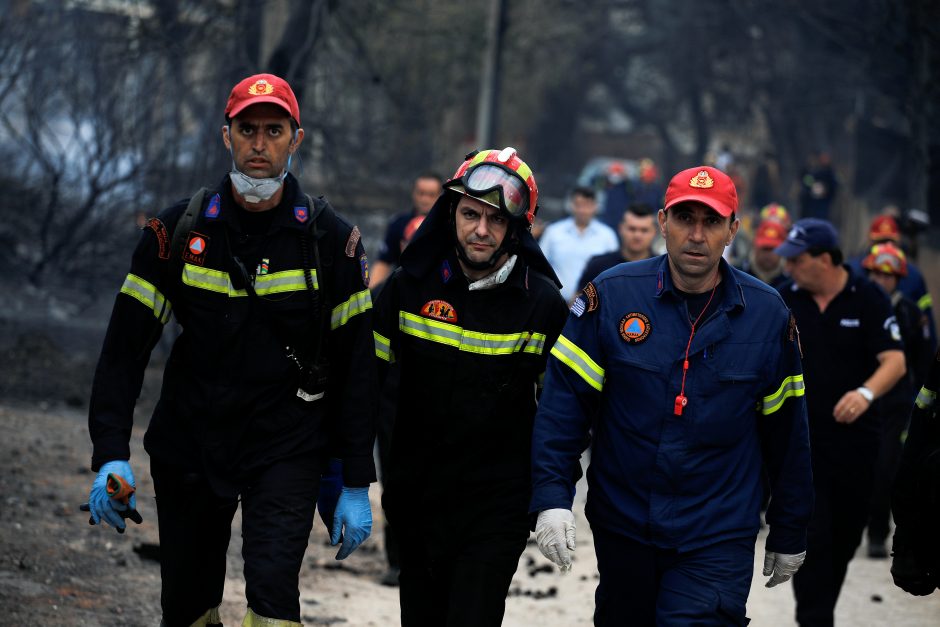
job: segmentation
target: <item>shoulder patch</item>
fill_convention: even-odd
[[[357,226],[353,226],[353,227],[347,240],[345,248],[345,255],[351,258],[355,257],[356,249],[361,237],[361,234]]]
[[[170,255],[169,244],[169,239],[168,232],[163,222],[157,218],[150,218],[146,223],[144,228],[149,228],[155,233],[158,243],[158,257],[164,260],[168,260]]]
[[[220,214],[220,194],[216,193],[211,199],[204,212],[204,215],[206,218],[213,219],[217,218]]]
[[[794,314],[790,310],[787,328],[787,341],[792,342],[796,342],[801,359],[803,358],[802,350],[799,338],[799,332]]]
[[[599,305],[599,297],[596,288],[593,284],[593,282],[590,282],[583,288],[582,293],[586,300],[586,311],[589,312],[595,311]]]
[[[367,289],[370,284],[370,278],[369,265],[367,256],[364,252],[359,258],[360,267],[362,279],[364,284]]]

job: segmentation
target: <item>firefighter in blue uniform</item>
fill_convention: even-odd
[[[767,517],[770,528],[763,565],[768,587],[787,580],[803,562],[813,493],[803,381],[795,322],[773,288],[729,266],[720,256],[737,231],[737,195],[731,178],[713,167],[701,166],[679,172],[670,182],[658,219],[667,247],[667,255],[621,265],[603,273],[583,289],[551,354],[533,436],[533,495],[530,511],[538,514],[536,536],[541,552],[564,570],[570,568],[575,539],[573,478],[586,433],[593,432],[586,513],[593,532],[599,573],[594,619],[595,625],[744,625],[762,497],[761,468],[765,463],[772,492]]]
[[[222,139],[232,156],[233,170],[194,203],[178,203],[147,223],[132,259],[130,271],[117,297],[94,380],[89,419],[95,478],[89,502],[93,523],[106,522],[122,531],[135,498],[125,505],[107,497],[106,482],[111,472],[134,484],[129,445],[135,403],[150,354],[172,312],[183,328],[167,362],[161,394],[144,439],[156,491],[161,557],[163,626],[218,624],[232,518],[240,502],[248,611],[243,625],[298,626],[300,618],[298,579],[327,462],[343,475],[322,483],[336,488],[320,506],[335,545],[344,537],[337,559],[343,559],[367,537],[372,526],[367,487],[375,480],[373,399],[361,392],[376,386],[366,257],[356,229],[335,213],[324,199],[307,197],[289,171],[290,160],[303,138],[297,101],[288,83],[275,75],[263,74],[246,78],[233,88],[226,107]]]
[[[384,483],[383,507],[399,538],[401,624],[405,627],[497,627],[502,621],[508,589],[529,535],[530,444],[537,394],[549,349],[560,331],[567,313],[555,275],[529,231],[537,210],[537,187],[530,169],[511,148],[473,153],[460,167],[401,256],[401,263],[375,301],[375,349],[380,364],[398,363],[400,375],[397,410]]]

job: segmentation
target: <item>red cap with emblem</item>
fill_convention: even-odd
[[[284,79],[272,74],[257,74],[241,80],[231,91],[225,110],[225,116],[230,119],[235,117],[246,108],[252,105],[262,103],[270,103],[281,106],[300,126],[300,119],[298,102],[290,86]]]
[[[667,188],[665,196],[665,210],[684,202],[697,202],[712,208],[722,216],[727,217],[736,212],[738,205],[738,199],[735,186],[731,178],[719,169],[708,166],[698,166],[681,171],[672,178]]]

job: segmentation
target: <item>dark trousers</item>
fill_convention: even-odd
[[[455,531],[447,550],[433,554],[424,535],[413,531],[415,526],[403,524],[397,526],[401,549],[400,598],[402,627],[500,627],[505,610],[505,601],[510,584],[527,541],[528,529],[525,523],[508,528],[502,528],[483,518],[471,521],[483,532],[467,537]],[[520,520],[525,521],[524,509],[520,511]]]
[[[910,404],[888,407],[886,413],[885,428],[876,465],[868,526],[868,542],[884,544],[889,535],[891,496],[891,489],[900,464],[903,447],[901,436],[907,425],[910,413]]]
[[[867,522],[874,475],[874,461],[878,455],[879,439],[877,435],[857,434],[852,437],[815,441],[811,439],[815,496],[815,507],[809,528],[806,560],[793,579],[796,602],[796,620],[803,627],[830,626],[834,624],[834,609],[844,581],[848,565],[861,541],[862,534]]]
[[[308,455],[277,462],[255,473],[241,489],[244,572],[248,605],[259,616],[300,622],[299,574],[312,525],[319,482],[320,461]],[[188,626],[208,610],[219,605],[222,600],[231,523],[238,505],[238,499],[217,497],[212,491],[203,475],[183,472],[152,459],[151,470],[155,489],[159,529],[162,585],[161,602],[164,623],[167,627]]]
[[[747,625],[746,604],[753,573],[755,537],[725,541],[684,553],[650,546],[598,527],[592,527],[600,579],[595,596],[594,626],[611,627],[667,625],[674,626],[714,626]]]

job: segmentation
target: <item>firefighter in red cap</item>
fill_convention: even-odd
[[[401,257],[401,263],[377,297],[375,307],[375,350],[383,373],[389,362],[399,365],[398,404],[384,486],[383,507],[399,541],[401,622],[404,627],[500,626],[508,589],[529,535],[530,455],[532,422],[547,356],[567,314],[557,278],[529,231],[538,209],[538,192],[532,171],[512,148],[471,153],[450,180]]]
[[[551,353],[533,434],[533,497],[529,510],[538,514],[536,536],[541,552],[565,571],[571,567],[575,545],[574,478],[586,434],[592,433],[586,514],[591,525],[600,578],[595,595],[594,625],[746,625],[746,603],[753,574],[755,543],[760,527],[762,465],[767,467],[772,492],[766,517],[770,527],[763,562],[768,587],[787,581],[803,562],[813,494],[804,388],[795,323],[775,289],[729,265],[721,256],[738,231],[736,187],[728,175],[713,167],[700,166],[679,172],[670,181],[657,219],[668,250],[664,256],[615,266],[588,283],[573,303],[569,318]]]
[[[372,526],[367,486],[373,481],[374,400],[362,391],[376,388],[366,259],[358,229],[339,216],[323,198],[310,199],[288,169],[303,137],[297,100],[288,83],[275,75],[261,73],[238,82],[229,95],[220,139],[232,158],[232,168],[216,186],[170,208],[147,222],[114,306],[94,380],[89,415],[94,480],[89,502],[93,523],[106,522],[123,532],[125,516],[137,505],[133,496],[126,505],[108,496],[108,475],[119,475],[134,486],[129,447],[135,405],[149,356],[172,312],[183,329],[166,364],[161,395],[144,438],[156,495],[160,542],[162,622],[165,626],[218,625],[232,519],[240,505],[247,614],[242,625],[293,626],[300,622],[298,579],[317,504],[343,559],[369,535]]]
[[[862,263],[872,281],[880,286],[889,295],[903,344],[907,373],[880,401],[885,422],[877,464],[868,525],[868,556],[874,558],[888,558],[886,543],[889,531],[890,503],[890,490],[899,464],[902,447],[902,435],[907,426],[912,400],[924,381],[933,352],[926,315],[898,289],[899,280],[908,274],[908,263],[905,253],[892,242],[873,245]]]

